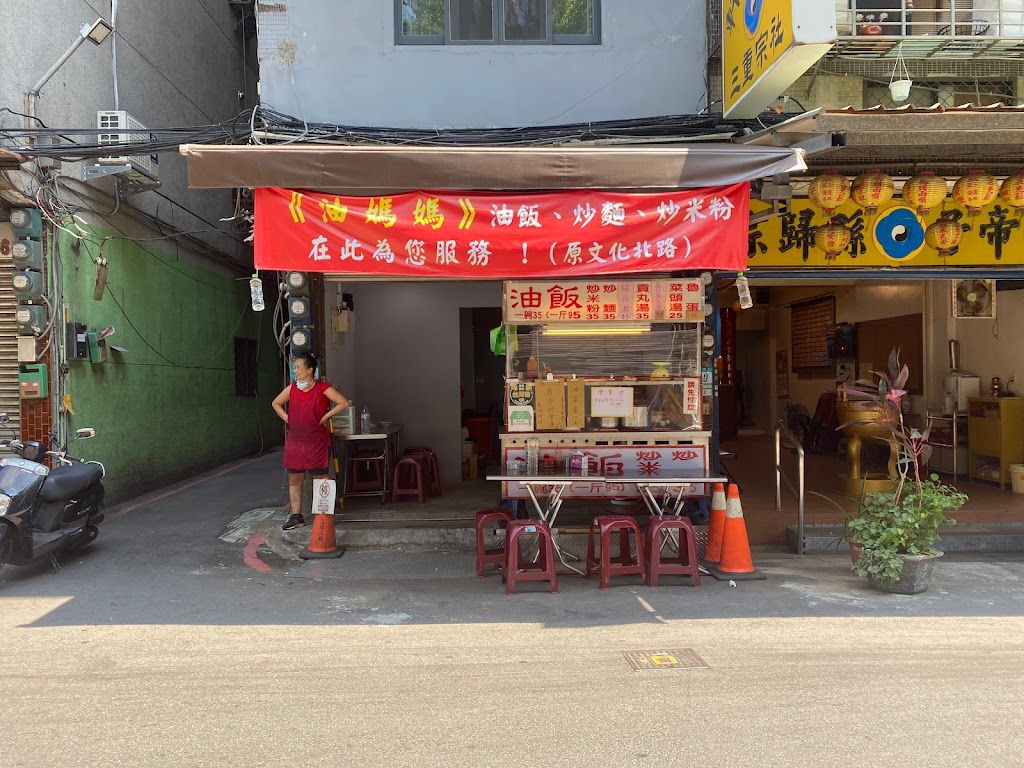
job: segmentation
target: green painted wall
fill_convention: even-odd
[[[247,281],[225,277],[182,260],[164,249],[171,240],[137,243],[123,239],[106,240],[102,253],[109,267],[107,289],[101,301],[93,300],[99,243],[87,241],[75,253],[68,238],[61,239],[65,299],[71,322],[85,323],[92,332],[112,325],[116,332],[106,343],[126,348],[125,354],[110,351],[107,363],[69,359],[68,389],[75,414],[69,418],[70,431],[87,426],[97,428],[97,438],[75,445],[73,453],[106,463],[108,501],[116,502],[193,475],[225,462],[281,443],[283,428],[269,405],[282,384],[279,356],[272,334],[272,303],[263,313],[252,312]],[[235,395],[235,336],[259,340],[259,376],[257,397]],[[116,234],[95,230],[99,237]]]

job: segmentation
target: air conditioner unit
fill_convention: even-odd
[[[996,315],[996,291],[995,280],[985,279],[963,279],[952,281],[952,312],[954,318],[967,318],[994,319]]]
[[[130,142],[152,142],[155,138],[139,121],[123,110],[97,112],[97,143],[101,145],[109,145],[122,151],[98,159],[83,166],[83,180],[91,180],[103,176],[116,175],[125,182],[130,192],[137,192],[160,187],[158,160],[157,154],[126,154],[121,145]]]

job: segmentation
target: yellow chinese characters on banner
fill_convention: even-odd
[[[620,280],[611,281],[594,279],[586,281],[526,281],[506,282],[504,289],[505,302],[504,317],[506,322],[522,324],[556,322],[686,322],[703,321],[702,283],[694,279]]]
[[[960,225],[962,232],[960,243],[945,257],[925,243],[925,230],[943,213],[938,207],[925,216],[919,215],[897,197],[871,217],[861,207],[852,201],[843,202],[830,217],[805,199],[793,199],[788,213],[751,226],[748,235],[748,267],[753,270],[768,268],[776,269],[825,268],[836,269],[905,267],[909,268],[1023,266],[1024,260],[1024,227],[1012,208],[998,200],[984,207],[978,215],[971,216],[948,197],[944,207],[945,213]],[[814,243],[814,228],[827,224],[831,217],[851,230],[851,241],[837,257],[830,259]],[[757,201],[750,206],[753,214],[768,208],[765,204]]]

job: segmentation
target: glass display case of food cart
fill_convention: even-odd
[[[711,392],[707,367],[702,370],[706,280],[695,278],[612,279],[596,281],[564,282],[537,281],[505,283],[503,311],[506,365],[505,432],[501,437],[501,453],[505,467],[554,472],[581,466],[607,482],[576,481],[565,491],[564,498],[627,497],[637,494],[635,485],[614,483],[614,477],[680,471],[709,472]],[[524,498],[525,490],[505,483],[506,498]],[[694,485],[688,495],[704,495],[704,486]]]

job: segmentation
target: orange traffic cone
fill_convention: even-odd
[[[750,552],[748,538],[743,516],[738,487],[730,482],[728,489],[722,544],[721,559],[718,567],[710,568],[711,575],[718,580],[759,580],[767,578],[754,568]]]
[[[717,564],[721,558],[721,550],[726,511],[726,502],[725,489],[723,483],[714,483],[710,514],[708,541],[703,563]]]
[[[314,519],[309,545],[298,554],[301,559],[318,559],[337,558],[342,556],[343,552],[337,545],[333,510],[331,513],[325,514],[321,513],[312,515]]]
[[[337,547],[334,519],[334,509],[336,497],[336,490],[335,481],[325,478],[313,480],[313,492],[312,509],[314,521],[309,544],[299,555],[302,559],[323,559],[340,557],[344,552]]]

